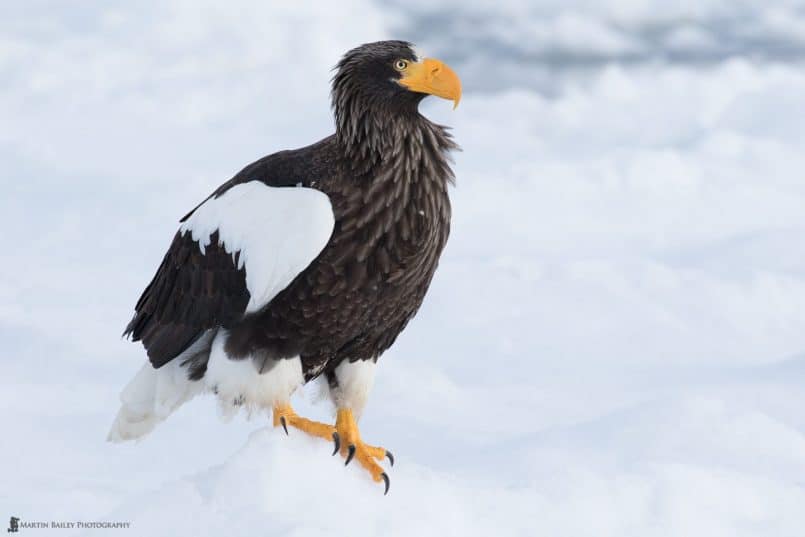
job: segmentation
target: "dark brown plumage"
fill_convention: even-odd
[[[357,424],[373,381],[375,361],[394,341],[422,304],[449,234],[451,209],[447,188],[454,178],[447,161],[449,151],[456,148],[445,128],[431,123],[418,112],[418,104],[428,93],[459,102],[461,82],[450,68],[438,60],[417,58],[406,42],[388,41],[364,45],[347,53],[337,67],[331,94],[337,132],[309,147],[275,153],[249,165],[186,215],[154,278],[142,294],[125,334],[144,344],[150,360],[123,390],[121,407],[109,433],[109,440],[120,441],[141,437],[185,401],[204,390],[213,392],[226,410],[241,407],[271,409],[274,427],[294,428],[335,443],[347,463],[355,460],[389,491],[390,478],[378,460],[394,460],[389,450],[363,442]],[[337,414],[334,425],[299,417],[289,401],[298,386],[324,373]]]
[[[343,360],[376,360],[392,343],[420,307],[449,234],[451,209],[447,189],[453,178],[446,155],[455,145],[444,127],[434,125],[416,110],[424,95],[388,81],[400,77],[391,64],[397,58],[417,60],[408,43],[394,41],[367,45],[349,52],[339,64],[333,81],[332,100],[336,122],[336,133],[306,148],[275,153],[249,165],[210,196],[219,197],[236,185],[256,180],[273,187],[308,187],[325,193],[331,202],[336,224],[329,242],[314,261],[258,313],[242,315],[249,298],[244,271],[214,238],[202,256],[189,234],[177,234],[156,275],[137,303],[135,315],[124,333],[143,342],[154,368],[168,363],[209,330],[224,328],[230,331],[225,350],[232,359],[255,357],[278,359],[301,356],[306,381],[330,371]],[[203,377],[208,353],[200,352],[189,359],[192,379]]]

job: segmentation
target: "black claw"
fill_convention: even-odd
[[[288,435],[289,435],[286,423],[286,420],[284,416],[282,417],[280,417],[280,422],[287,436]]]
[[[354,455],[356,450],[356,446],[352,444],[348,446],[348,454],[346,459],[345,466],[348,465],[351,461]]]
[[[390,486],[390,480],[387,474],[385,472],[381,474],[381,476],[385,484],[385,486],[384,497],[388,493]]]
[[[333,432],[332,436],[335,446],[334,450],[332,454],[333,456],[335,455],[339,452],[340,448],[340,437],[338,433],[339,432]]]
[[[395,462],[393,454],[389,451],[387,449],[385,454],[389,461],[391,466],[393,467]]]

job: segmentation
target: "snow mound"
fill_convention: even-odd
[[[409,450],[396,451],[388,497],[357,463],[344,468],[341,457],[330,457],[331,445],[293,430],[287,438],[280,429],[264,428],[251,434],[246,444],[219,466],[166,484],[156,491],[128,498],[127,503],[102,519],[129,521],[134,535],[205,537],[222,535],[309,536],[513,536],[554,535],[606,537],[627,536],[707,535],[711,536],[800,535],[802,506],[805,499],[800,472],[790,470],[802,466],[802,446],[805,436],[796,428],[736,399],[751,398],[739,384],[730,389],[706,389],[706,393],[660,398],[653,404],[632,406],[596,418],[550,428],[480,453],[470,447],[471,437],[462,441],[430,434],[419,441],[433,453],[420,465],[413,461]],[[449,462],[435,463],[440,458],[459,459],[474,451],[473,464],[485,470],[480,472],[456,471]]]
[[[494,528],[467,516],[474,496],[455,479],[412,464],[402,456],[398,456],[396,466],[390,469],[391,487],[388,495],[384,497],[382,484],[376,484],[356,462],[345,468],[341,456],[331,457],[331,445],[292,430],[288,437],[281,430],[265,428],[252,433],[245,445],[221,465],[165,485],[160,489],[134,499],[108,518],[130,521],[132,530],[140,535],[167,536],[190,535],[199,537],[225,535],[292,535],[296,536],[337,535],[490,535]]]

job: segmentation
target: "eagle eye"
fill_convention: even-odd
[[[407,60],[399,59],[397,60],[396,60],[394,64],[394,68],[398,71],[403,71],[408,67],[409,63]]]

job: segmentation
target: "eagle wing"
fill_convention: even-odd
[[[220,189],[184,218],[156,274],[137,302],[134,316],[124,333],[136,341],[142,341],[153,366],[159,368],[186,350],[208,330],[228,326],[244,316],[261,310],[319,255],[330,239],[334,226],[333,210],[328,195],[315,189],[289,186],[270,186],[259,179],[227,185],[227,189]]]

